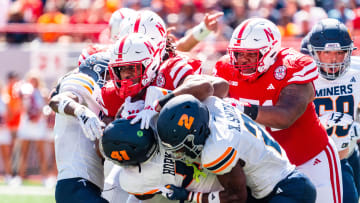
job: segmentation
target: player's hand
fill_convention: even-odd
[[[334,126],[345,126],[350,125],[353,123],[353,119],[351,115],[339,112],[328,112],[330,113],[325,113],[325,114],[319,117],[320,121],[322,124],[326,129],[330,128]]]
[[[137,114],[142,110],[144,109],[144,100],[140,100],[135,102],[131,102],[131,98],[130,96],[126,98],[124,104],[123,103],[124,108],[122,110],[121,114],[121,118],[131,119],[136,117],[136,113]]]
[[[360,138],[360,124],[357,122],[353,122],[349,131],[349,133],[351,140],[359,140]]]
[[[159,112],[154,109],[157,107],[153,107],[149,105],[147,106],[145,106],[144,110],[140,111],[136,116],[135,118],[131,120],[130,124],[134,124],[140,121],[141,120],[140,128],[143,129],[148,129],[150,125],[151,119],[159,113]]]
[[[225,14],[222,12],[215,12],[217,13],[209,14],[211,13],[206,13],[204,17],[203,21],[207,29],[212,31],[216,31],[218,26],[218,18],[219,18]]]
[[[165,185],[165,187],[161,189],[162,193],[163,196],[170,200],[180,200],[185,201],[183,200],[188,200],[189,194],[190,192],[188,191],[184,188],[178,187],[171,184],[167,185]]]
[[[102,121],[101,122],[95,113],[94,113],[86,107],[82,105],[81,105],[75,109],[74,113],[79,121],[83,131],[86,137],[92,141],[93,141],[97,138],[98,139],[101,137],[102,133],[102,128],[106,126],[105,125]]]

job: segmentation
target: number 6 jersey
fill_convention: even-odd
[[[348,114],[352,116],[355,121],[357,113],[358,108],[357,107],[360,101],[360,57],[355,57],[351,56],[351,64],[348,71],[346,73],[334,80],[328,80],[322,77],[320,77],[316,80],[314,82],[316,90],[315,100],[314,101],[316,112],[321,117],[324,113],[331,112],[340,112]],[[329,136],[333,138],[336,144],[337,149],[340,151],[344,149],[348,146],[349,142],[348,131],[349,133],[350,126],[335,126],[327,130]],[[352,151],[353,147],[349,150]]]

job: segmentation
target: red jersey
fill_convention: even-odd
[[[227,80],[230,86],[229,92],[229,96],[241,101],[262,106],[271,106],[276,104],[283,88],[291,84],[305,84],[314,81],[318,76],[318,71],[316,65],[311,58],[291,49],[283,48],[277,56],[277,61],[262,75],[253,82],[247,82],[243,80],[239,80],[239,71],[233,68],[229,64],[229,57],[225,56],[216,63],[214,74]],[[328,137],[324,128],[321,124],[316,114],[313,102],[310,102],[302,116],[297,119],[289,128],[283,130],[266,127],[267,131],[276,139],[286,152],[290,161],[297,166],[304,163],[325,149],[328,142]]]
[[[196,59],[192,59],[180,55],[170,58],[163,62],[160,66],[158,74],[154,80],[151,85],[161,87],[169,90],[173,90],[178,86],[180,81],[184,79],[186,76],[194,74],[194,69],[198,70],[198,72],[201,72],[201,61]],[[115,87],[113,82],[109,81],[102,89],[102,95],[104,104],[103,106],[106,110],[103,111],[109,113],[106,115],[111,117],[115,116],[118,110],[124,102],[124,99],[122,99],[117,95]]]
[[[103,105],[102,103],[103,110],[107,116],[111,117],[115,117],[116,114],[118,110],[124,102],[124,99],[121,98],[117,95],[115,87],[113,82],[112,81],[108,81],[101,89],[101,94],[103,101]]]
[[[170,58],[163,62],[160,66],[159,71],[155,79],[152,83],[151,85],[161,87],[169,90],[173,90],[179,86],[179,82],[187,76],[192,75],[197,71],[197,72],[201,72],[201,61],[193,58],[188,58],[187,56],[181,55],[177,55],[176,57]]]

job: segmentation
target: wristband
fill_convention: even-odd
[[[248,106],[244,106],[244,113],[250,117],[251,119],[255,121],[257,117],[258,113],[258,106],[256,105],[252,105]]]
[[[162,107],[170,100],[175,97],[174,93],[170,92],[172,93],[169,93],[162,98],[158,100],[158,106],[159,104],[161,108]]]
[[[212,192],[208,194],[208,203],[220,203],[219,191],[215,191],[217,192]]]
[[[209,30],[206,26],[204,22],[201,23],[193,28],[192,31],[192,33],[195,39],[199,41],[202,41],[204,39],[210,34],[211,30]]]
[[[188,199],[189,202],[192,203],[202,203],[202,199],[203,193],[199,192],[189,192]]]
[[[74,115],[78,118],[85,112],[86,108],[86,107],[82,105],[78,105],[74,110]]]
[[[60,99],[58,106],[58,113],[64,115],[65,115],[65,114],[64,110],[69,103],[73,101],[74,101],[74,100],[68,97],[63,97],[65,98]]]

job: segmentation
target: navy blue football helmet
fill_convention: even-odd
[[[118,119],[109,124],[104,130],[103,135],[100,140],[99,145],[100,151],[105,158],[120,166],[136,166],[150,159],[155,153],[158,149],[158,144],[154,132],[151,128],[147,129],[140,129],[140,123],[130,124],[130,120],[122,119]]]
[[[157,123],[157,129],[160,140],[165,149],[172,152],[174,159],[183,160],[187,158],[195,159],[200,156],[203,147],[207,138],[210,133],[209,126],[209,113],[208,108],[192,95],[180,95],[172,99],[167,103],[164,106],[160,112]]]
[[[302,40],[301,43],[300,52],[307,55],[310,55],[308,47],[309,43],[309,35],[311,34],[306,35]]]
[[[350,64],[351,57],[352,51],[357,48],[354,48],[353,41],[346,26],[338,20],[334,19],[324,19],[315,25],[312,29],[309,34],[309,45],[307,46],[310,54],[314,59],[319,69],[320,74],[326,79],[333,80],[340,76],[346,72]],[[345,56],[343,62],[337,63],[325,63],[320,61],[318,53],[320,51],[345,51]],[[340,69],[337,71],[324,71],[328,69]]]
[[[83,63],[79,66],[79,71],[92,77],[96,83],[100,86],[100,89],[105,84],[107,75],[109,75],[108,72],[108,65],[110,58],[110,54],[107,52],[99,52],[87,57]]]

